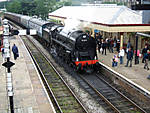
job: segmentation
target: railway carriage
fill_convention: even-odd
[[[4,13],[4,17],[11,20],[11,21],[15,22],[19,24],[21,23],[21,16],[22,15],[18,14],[7,12],[8,13]]]
[[[48,21],[40,20],[36,18],[31,18],[30,20],[29,18],[28,24],[29,22],[28,28],[33,29],[35,29],[37,31],[38,35],[38,36],[42,37],[42,33],[43,29],[45,26],[45,24],[50,23]]]
[[[22,16],[21,18],[21,22],[24,27],[28,28],[29,26],[29,20],[33,17],[26,16]]]

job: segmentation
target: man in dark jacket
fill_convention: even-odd
[[[102,42],[102,47],[103,51],[102,49],[102,54],[103,54],[105,50],[105,56],[106,54],[106,41],[104,39]]]
[[[147,50],[147,52],[144,56],[145,62],[144,69],[145,69],[149,70],[148,63],[149,54],[149,50]]]
[[[14,44],[12,48],[12,51],[14,55],[14,60],[18,59],[16,58],[19,57],[18,50],[17,46]]]
[[[143,59],[142,58],[142,63],[146,62],[145,61],[145,58],[144,57],[147,52],[148,48],[146,44],[142,51]]]
[[[133,56],[133,52],[130,47],[127,53],[127,63],[125,67],[128,67],[129,60],[130,62],[130,67],[132,67],[132,62]]]

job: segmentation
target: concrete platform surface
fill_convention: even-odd
[[[107,49],[107,53],[105,56],[103,53],[103,55],[97,51],[98,55],[98,57],[99,61],[110,68],[114,71],[117,72],[122,75],[130,81],[131,81],[137,85],[139,87],[146,91],[147,91],[148,94],[150,94],[150,79],[147,79],[148,75],[150,75],[150,70],[148,70],[144,69],[144,63],[141,62],[142,58],[140,58],[140,63],[135,65],[135,63],[134,58],[132,62],[132,67],[125,67],[125,66],[127,62],[126,55],[124,57],[124,63],[122,64],[120,64],[120,60],[119,58],[118,66],[116,67],[112,67],[112,60],[114,53],[110,53]],[[149,68],[150,66],[150,61],[149,63]]]
[[[47,96],[47,93],[45,92],[45,88],[43,88],[43,85],[35,67],[32,60],[27,51],[25,48],[25,47],[21,40],[18,36],[15,36],[10,39],[10,45],[11,48],[15,43],[19,50],[19,56],[17,60],[15,60],[14,61],[12,51],[11,53],[11,57],[10,61],[14,62],[15,64],[11,69],[11,71],[13,79],[13,83],[14,99],[14,108],[15,113],[53,113],[55,112],[52,104],[50,100]],[[0,113],[9,113],[9,101],[7,96],[6,87],[6,74],[5,76],[6,71],[5,68],[0,65],[0,84],[1,82],[0,89]],[[0,52],[0,64],[2,64],[4,62],[2,56]]]

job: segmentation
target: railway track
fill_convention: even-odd
[[[110,113],[110,112],[113,113],[148,113],[141,108],[128,98],[122,94],[116,89],[114,88],[108,83],[98,75],[97,74],[95,75],[85,75],[80,76],[86,83],[87,84],[83,83],[81,84],[84,84],[85,89],[92,94],[95,99],[96,100],[97,100],[99,104],[103,106],[104,109]]]
[[[55,109],[57,113],[87,113],[87,111],[83,106],[75,95],[70,89],[68,85],[67,85],[63,79],[59,74],[57,71],[50,62],[38,48],[26,38],[22,38],[25,44],[37,65],[38,65],[40,73],[43,75],[42,77],[47,90],[50,97],[51,98],[54,105]]]

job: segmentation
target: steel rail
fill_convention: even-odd
[[[115,104],[111,102],[115,102],[116,101],[111,101],[107,99],[109,98],[105,98],[108,96],[105,97],[104,92],[103,93],[103,94],[99,91],[87,80],[85,76],[81,75],[79,76],[94,90],[108,105],[117,113],[122,113],[122,110],[126,111],[124,107],[124,109],[118,109],[116,105],[113,105]],[[118,90],[114,90],[116,89],[114,88],[107,82],[104,83],[115,91],[112,92],[117,92],[118,94],[119,95],[125,99],[126,101],[125,101],[123,100],[122,102],[126,102],[127,100],[127,102],[131,104],[128,105],[132,106],[135,106],[136,111],[142,113],[148,113],[141,108],[128,98],[120,92]],[[103,90],[104,91],[106,90],[107,93],[107,89],[110,89],[108,88],[104,88],[106,87],[102,88]],[[108,93],[112,95],[114,93],[110,92],[112,93]],[[104,82],[101,78],[100,80],[103,82]],[[122,101],[120,100],[117,101],[120,102]],[[114,99],[116,98],[115,96]]]
[[[87,81],[84,77],[80,75],[81,78],[94,90],[106,103],[117,113],[121,113],[114,105],[109,102],[109,100],[108,100],[98,91]]]
[[[54,104],[56,105],[55,108],[56,110],[56,106],[57,106],[58,110],[57,110],[58,112],[59,109],[60,113],[63,113],[54,95],[45,77],[39,65],[36,60],[32,54],[31,50],[30,50],[28,45],[25,43],[24,43],[32,58],[38,70],[38,71],[40,74],[42,78],[42,82],[43,81],[49,95],[50,96],[54,97],[50,99],[54,99],[53,104]],[[56,103],[54,103],[54,102],[55,102]]]
[[[148,113],[144,110],[134,102],[130,99],[124,95],[118,90],[110,85],[107,81],[102,78],[101,78],[97,75],[96,75],[98,78],[104,82],[110,87],[123,97],[123,98],[127,100],[131,103],[133,104],[131,105],[133,105],[139,109],[142,113]]]

